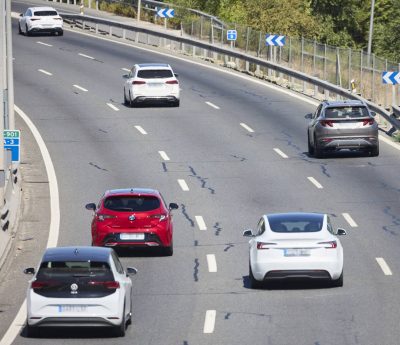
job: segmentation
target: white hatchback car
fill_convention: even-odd
[[[20,14],[19,23],[19,33],[29,36],[33,33],[39,33],[41,32],[46,33],[57,34],[62,37],[63,33],[63,20],[57,11],[57,10],[51,7],[31,7],[26,10],[24,14]]]
[[[144,64],[135,64],[128,75],[124,75],[125,80],[124,87],[124,104],[133,107],[136,103],[151,102],[166,102],[178,107],[180,103],[180,86],[177,77],[169,64],[153,63],[146,63]]]
[[[25,268],[24,273],[34,275],[27,290],[27,319],[26,330],[28,336],[35,336],[40,328],[49,327],[109,327],[113,329],[116,336],[125,336],[126,325],[130,323],[132,312],[132,284],[129,274],[136,274],[137,270],[133,268],[129,268],[125,271],[113,249],[108,248],[85,246],[87,247],[59,247],[47,249],[36,272],[34,268]]]
[[[251,237],[249,243],[250,247],[249,274],[251,288],[259,288],[266,282],[283,279],[323,279],[331,281],[333,286],[343,286],[343,248],[337,236],[346,234],[346,230],[338,228],[335,232],[327,214],[309,213],[283,213],[264,215],[259,221],[256,233],[251,230],[245,230],[242,236]]]

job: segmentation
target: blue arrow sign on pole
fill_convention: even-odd
[[[237,30],[227,30],[227,40],[230,41],[236,41],[237,37]]]
[[[271,46],[284,46],[285,44],[285,36],[281,35],[276,35],[266,34],[265,39],[266,45]]]
[[[161,9],[157,10],[157,15],[162,18],[173,18],[174,16],[174,9],[164,8],[165,9]]]
[[[394,85],[396,84],[400,84],[400,72],[389,71],[386,71],[382,72],[382,78],[383,84],[390,84]]]

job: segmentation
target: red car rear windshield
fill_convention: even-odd
[[[160,207],[160,202],[158,198],[153,196],[113,196],[105,199],[104,204],[105,208],[113,211],[130,212],[143,212],[155,210]]]

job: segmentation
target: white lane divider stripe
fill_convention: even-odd
[[[323,187],[315,178],[311,177],[307,177],[308,180],[312,183],[319,189],[323,189]]]
[[[385,260],[382,258],[376,258],[376,260],[381,268],[384,274],[387,275],[392,275],[392,272]]]
[[[75,84],[72,86],[82,91],[87,92],[88,90],[78,85]]]
[[[345,219],[349,224],[352,227],[358,227],[358,225],[348,213],[342,213],[342,214]]]
[[[249,132],[252,133],[254,132],[254,130],[248,126],[248,125],[244,123],[240,123],[241,126]]]
[[[203,332],[207,334],[213,333],[214,331],[216,315],[216,310],[207,310],[205,315],[205,319]]]
[[[207,227],[204,220],[202,216],[195,216],[195,218],[199,228],[199,230],[207,230]]]
[[[42,69],[38,69],[38,71],[42,73],[47,75],[52,76],[53,74],[47,71]]]
[[[163,160],[167,161],[171,160],[170,159],[166,153],[165,151],[158,151],[158,152]]]
[[[119,110],[117,107],[110,103],[106,103],[110,108],[116,111],[120,111]]]
[[[177,179],[178,183],[183,191],[189,191],[189,188],[185,180],[183,179],[178,179],[178,181]]]
[[[210,106],[216,109],[220,109],[220,107],[208,101],[205,102],[205,103]]]
[[[137,125],[134,126],[141,134],[146,135],[148,134],[141,126]]]
[[[216,258],[214,254],[207,254],[206,257],[207,257],[208,269],[210,273],[214,273],[217,272],[217,267]]]
[[[45,46],[52,47],[52,46],[53,45],[49,44],[39,41],[35,42],[37,43]]]
[[[287,159],[288,157],[287,155],[278,148],[274,148],[273,150],[283,158]]]
[[[78,55],[89,59],[94,60],[95,58],[91,56],[85,54],[79,53],[78,54]]]
[[[132,71],[131,70],[127,68],[121,68],[121,70],[128,72]]]

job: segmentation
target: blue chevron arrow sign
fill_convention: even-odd
[[[163,9],[157,10],[157,15],[162,18],[173,18],[174,16],[174,9],[165,8]]]
[[[389,71],[386,71],[382,72],[382,78],[383,84],[391,84],[395,85],[396,84],[400,84],[400,72]]]
[[[271,46],[284,46],[285,44],[285,36],[279,35],[266,34],[265,39],[266,45]]]

